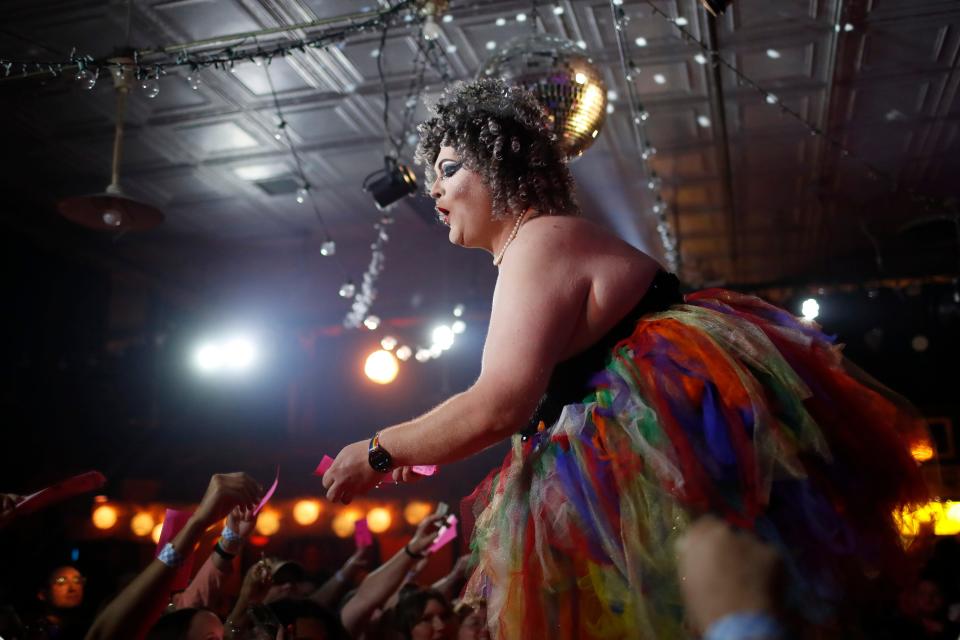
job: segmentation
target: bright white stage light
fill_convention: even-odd
[[[820,309],[819,304],[816,299],[810,298],[803,301],[801,308],[801,312],[804,318],[808,320],[813,320],[818,317]]]
[[[224,359],[221,348],[217,344],[208,343],[197,348],[194,355],[194,363],[199,370],[204,373],[213,373],[223,367]]]
[[[251,339],[244,337],[234,337],[226,342],[221,349],[224,357],[224,362],[227,368],[236,371],[243,371],[249,369],[254,363],[256,359],[256,347]]]
[[[221,340],[201,343],[196,349],[193,356],[193,362],[195,366],[201,373],[211,374],[223,372],[238,373],[248,371],[256,362],[258,358],[258,351],[255,341],[247,336],[238,335]]]
[[[431,336],[432,338],[433,345],[445,351],[449,349],[453,346],[455,339],[455,335],[453,330],[450,326],[444,325],[439,325],[433,329]]]
[[[465,332],[466,328],[466,323],[461,320],[457,320],[452,323],[451,328],[454,334],[461,334]]]

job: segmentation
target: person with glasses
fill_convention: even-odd
[[[36,593],[41,605],[41,613],[30,626],[30,638],[63,640],[83,637],[90,622],[88,613],[83,606],[84,600],[86,579],[76,567],[69,565],[63,565],[51,570],[43,587]]]

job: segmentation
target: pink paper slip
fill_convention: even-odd
[[[261,511],[276,491],[279,480],[279,467],[277,467],[275,479],[273,483],[255,509],[253,513],[255,516]]]
[[[187,523],[192,513],[186,511],[167,509],[165,513],[160,536],[157,545],[155,556],[180,532]],[[185,559],[184,564],[178,569],[171,586],[172,591],[184,590],[189,582],[193,559],[192,551]]]
[[[373,545],[373,538],[366,519],[365,517],[356,521],[354,534],[355,538],[356,546],[360,548],[368,547]]]
[[[327,455],[324,455],[322,459],[318,465],[312,475],[318,476],[322,476],[332,465],[334,460]]]
[[[106,478],[99,471],[92,471],[77,475],[43,489],[26,497],[13,508],[18,517],[41,510],[55,503],[102,487],[106,482]]]
[[[448,525],[441,528],[438,536],[428,550],[428,553],[432,554],[450,542],[457,537],[457,519],[455,515],[448,516]]]
[[[437,471],[437,465],[416,465],[412,467],[413,472],[425,476],[430,476],[434,475]]]

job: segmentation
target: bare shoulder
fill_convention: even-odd
[[[517,253],[532,254],[556,255],[561,251],[570,256],[577,257],[588,255],[595,257],[606,255],[616,255],[622,258],[633,255],[639,258],[647,256],[609,230],[596,222],[577,216],[547,216],[532,218],[522,226],[515,241],[518,246]]]

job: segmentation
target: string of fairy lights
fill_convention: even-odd
[[[651,144],[646,127],[650,115],[640,101],[633,75],[641,70],[629,55],[625,28],[629,20],[622,6],[622,0],[611,0],[619,57],[631,115],[632,129],[641,166],[645,175],[646,185],[653,197],[652,213],[656,221],[656,229],[662,244],[665,260],[670,271],[679,272],[681,265],[676,236],[667,218],[667,205],[661,193],[662,181],[651,165],[651,159],[656,153],[656,148]]]

